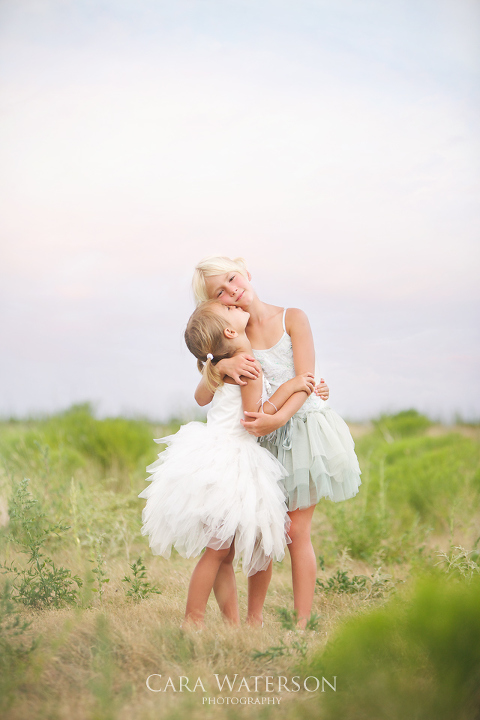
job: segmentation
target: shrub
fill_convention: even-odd
[[[444,576],[433,576],[419,580],[409,598],[394,598],[381,608],[345,623],[323,653],[316,656],[306,669],[311,676],[337,677],[337,693],[322,696],[322,707],[309,715],[326,719],[361,720],[369,718],[396,720],[412,717],[428,720],[464,720],[478,718],[480,678],[480,615],[478,608],[480,581],[478,577],[469,582],[455,582]]]
[[[18,567],[13,560],[9,565],[5,562],[0,564],[3,574],[10,573],[14,575],[12,585],[15,592],[14,598],[31,607],[51,606],[55,607],[75,603],[78,598],[78,590],[83,584],[80,578],[72,575],[69,569],[62,567],[57,567],[52,559],[44,553],[44,546],[51,535],[59,535],[70,528],[47,521],[44,513],[39,512],[36,506],[37,501],[33,498],[28,490],[29,480],[25,478],[15,488],[9,506],[10,517],[12,522],[11,531],[7,537],[17,548],[20,553],[28,556],[27,567]]]
[[[391,440],[418,435],[424,433],[427,428],[433,424],[428,418],[412,408],[393,415],[382,415],[379,419],[374,421],[375,427],[384,435],[385,439]]]
[[[149,597],[152,594],[161,594],[161,591],[154,585],[152,585],[147,581],[146,568],[140,555],[139,558],[128,566],[132,569],[133,577],[125,575],[122,581],[127,583],[129,587],[126,591],[126,595],[131,598],[134,602],[138,602]]]

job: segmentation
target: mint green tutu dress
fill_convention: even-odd
[[[354,442],[346,423],[327,403],[312,393],[301,407],[285,425],[269,435],[259,438],[260,444],[274,455],[289,473],[282,481],[285,489],[289,511],[306,508],[317,503],[324,496],[336,503],[356,496],[359,490],[361,473],[354,447]],[[272,348],[261,350],[252,349],[263,370],[268,392],[270,397],[283,383],[295,377],[292,343],[285,327],[285,308],[283,316],[283,336]]]

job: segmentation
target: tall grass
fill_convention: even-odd
[[[322,538],[327,555],[330,559],[338,546],[347,546],[352,557],[369,562],[384,562],[404,563],[420,556],[428,545],[430,535],[440,536],[460,530],[470,533],[476,530],[480,504],[480,445],[477,439],[466,437],[454,431],[431,437],[424,433],[432,423],[416,413],[410,411],[376,421],[374,432],[359,438],[356,447],[362,470],[362,486],[354,502],[338,504],[324,503],[322,510],[328,519],[329,535]]]
[[[0,708],[5,718],[154,719],[258,716],[258,707],[202,706],[200,695],[150,692],[144,683],[149,675],[202,677],[215,697],[214,673],[244,676],[324,672],[328,680],[336,672],[345,692],[331,695],[281,694],[282,706],[261,708],[262,717],[384,717],[382,706],[400,718],[402,708],[428,720],[438,710],[440,719],[449,717],[449,691],[465,711],[460,720],[467,720],[473,672],[462,685],[463,667],[476,667],[477,622],[473,617],[473,594],[477,592],[480,484],[480,431],[475,427],[449,429],[436,426],[414,411],[381,417],[356,442],[363,475],[359,495],[345,503],[319,502],[313,520],[313,541],[320,563],[311,629],[301,636],[284,619],[291,616],[292,600],[289,558],[276,567],[266,603],[264,630],[237,630],[224,626],[213,601],[209,606],[206,629],[199,634],[180,631],[189,577],[195,563],[173,554],[171,561],[153,557],[140,531],[143,502],[136,496],[145,487],[145,468],[159,452],[152,439],[176,431],[178,423],[163,427],[121,418],[98,420],[86,404],[42,420],[0,423],[0,515],[6,522],[0,529],[0,562],[26,569],[29,555],[18,553],[20,543],[29,548],[27,525],[14,512],[14,493],[28,477],[25,518],[42,553],[67,579],[77,577],[83,582],[69,607],[55,591],[47,603],[26,604],[12,586],[15,574],[0,575],[0,649],[6,662],[1,659]],[[246,579],[239,573],[237,579],[242,614],[246,614]],[[421,701],[422,691],[437,692],[440,701]],[[407,705],[401,695],[411,685],[414,699]],[[471,637],[462,632],[461,615],[469,622]],[[425,570],[436,573],[432,578],[414,583]],[[374,660],[377,651],[383,659],[378,670]],[[353,696],[359,691],[357,716]],[[442,666],[443,655],[452,659]],[[56,535],[52,528],[66,528]]]

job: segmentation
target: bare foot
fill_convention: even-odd
[[[264,626],[263,619],[261,616],[248,616],[246,620],[246,624],[252,627],[262,627]]]
[[[300,631],[304,631],[305,630],[308,619],[309,618],[299,618],[299,619],[296,624],[296,629]]]
[[[195,619],[190,616],[185,618],[181,626],[180,626],[182,630],[186,630],[190,631],[199,632],[204,629],[203,619]]]

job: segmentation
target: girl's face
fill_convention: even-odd
[[[244,333],[247,324],[250,316],[248,312],[245,311],[240,307],[233,305],[228,305],[222,304],[220,301],[212,304],[211,308],[214,313],[225,319],[231,329],[235,330],[239,335]]]
[[[231,271],[231,272],[219,275],[211,276],[205,278],[205,284],[209,298],[216,300],[223,305],[232,306],[236,306],[240,308],[248,308],[252,301],[254,296],[254,291],[250,283],[250,276],[247,278],[237,271]]]

